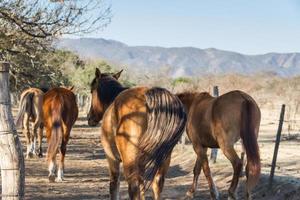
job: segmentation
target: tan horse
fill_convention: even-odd
[[[64,169],[64,162],[67,146],[67,145],[72,127],[77,119],[78,115],[78,109],[75,95],[72,91],[73,88],[69,89],[63,88],[54,88],[47,92],[44,96],[43,108],[45,127],[48,145],[47,154],[47,158],[49,170],[49,182],[55,182],[56,162],[56,154],[60,151],[60,160],[58,169],[57,174],[57,181],[63,181]]]
[[[103,74],[97,68],[95,77],[91,85],[92,99],[91,108],[88,117],[89,125],[96,125],[102,118],[101,135],[101,140],[109,166],[110,176],[110,199],[119,199],[119,184],[120,162],[123,162],[124,171],[124,175],[128,184],[128,191],[130,199],[144,199],[144,191],[152,184],[154,199],[159,199],[163,188],[165,175],[169,166],[171,153],[173,148],[180,138],[184,129],[186,118],[183,106],[178,98],[166,90],[161,88],[156,88],[138,87],[130,89],[125,88],[117,81],[121,72],[113,75]]]
[[[29,88],[22,92],[20,100],[19,111],[16,118],[15,123],[17,127],[21,127],[23,124],[23,132],[25,136],[27,145],[27,158],[31,158],[35,154],[41,157],[43,156],[42,151],[42,147],[43,125],[43,114],[42,109],[43,97],[44,93],[42,90],[35,88]],[[36,150],[36,141],[38,138],[38,150]],[[30,130],[30,122],[32,122],[32,133]]]
[[[260,160],[259,149],[257,141],[261,116],[259,108],[254,100],[248,95],[240,91],[233,91],[216,98],[211,96],[207,93],[182,93],[177,95],[184,105],[188,113],[187,132],[189,138],[197,155],[197,160],[194,169],[194,176],[193,183],[186,196],[193,197],[196,189],[198,177],[202,168],[210,188],[211,197],[214,199],[219,199],[218,191],[212,179],[207,157],[207,148],[220,148],[231,163],[234,170],[232,181],[229,190],[229,199],[235,199],[235,192],[243,165],[234,148],[234,144],[241,138],[247,157],[246,173],[247,179],[247,199],[250,198],[251,189],[256,185],[260,175]]]

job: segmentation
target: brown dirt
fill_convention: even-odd
[[[103,150],[100,143],[99,134],[100,136],[99,127],[93,128],[88,127],[84,118],[80,117],[71,134],[71,138],[68,147],[65,165],[65,180],[60,183],[49,183],[47,177],[48,174],[45,159],[34,158],[26,161],[26,199],[68,200],[99,199],[108,199],[109,179],[107,164]],[[274,140],[277,127],[277,123],[271,123],[267,120],[264,120],[261,126],[259,141],[262,163],[262,175],[258,184],[253,191],[253,199],[281,199],[288,199],[293,200],[300,199],[300,152],[299,148],[300,142],[298,139],[282,141],[280,146],[276,171],[273,187],[269,190],[268,185],[268,179],[270,171],[270,165],[272,158],[274,146]],[[172,162],[167,177],[163,194],[163,199],[184,199],[186,193],[192,181],[192,171],[195,159],[195,154],[190,144],[183,146],[178,145],[172,155]],[[211,166],[213,177],[220,192],[222,199],[227,199],[227,190],[230,184],[232,173],[232,169],[228,160],[219,152],[217,163]],[[201,174],[195,199],[209,199],[208,186],[205,177]],[[244,193],[245,176],[240,181],[237,191],[238,199],[243,199]],[[127,185],[122,177],[121,188],[121,199],[128,199],[127,192]],[[151,199],[151,191],[147,191],[147,199]],[[20,134],[21,139],[23,144],[25,144],[24,137]],[[237,143],[236,147],[239,152],[241,145]],[[45,153],[46,149],[46,142],[43,146]]]

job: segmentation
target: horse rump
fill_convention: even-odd
[[[186,114],[184,110],[183,106],[180,100],[174,95],[165,89],[156,87],[148,90],[145,95],[146,99],[147,111],[147,130],[141,137],[138,144],[139,150],[138,160],[140,165],[144,167],[145,171],[143,174],[146,189],[150,186],[158,169],[161,167],[171,153],[174,147],[177,143],[181,137],[183,133],[186,121]]]
[[[31,112],[32,110],[32,106],[34,94],[33,92],[28,92],[21,98],[19,107],[19,111],[16,117],[15,122],[16,127],[19,128],[22,126],[22,122],[24,117],[25,112]]]

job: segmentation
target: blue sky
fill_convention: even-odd
[[[121,41],[129,45],[145,45],[171,47],[191,46],[201,48],[208,48],[212,47],[225,50],[229,50],[249,54],[258,54],[270,52],[300,52],[300,0],[195,0],[127,0],[111,0],[113,16],[112,21],[104,30],[97,33],[86,35],[90,37],[99,37]]]

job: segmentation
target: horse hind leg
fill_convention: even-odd
[[[63,125],[64,135],[63,133],[64,137],[62,140],[60,151],[60,158],[58,170],[57,175],[57,181],[61,182],[62,180],[63,182],[64,176],[64,166],[65,156],[67,148],[67,144],[69,139],[70,131],[70,129],[64,126]]]
[[[196,190],[199,176],[201,172],[203,159],[202,155],[204,154],[201,152],[205,150],[200,146],[198,147],[194,147],[194,149],[197,155],[197,159],[194,166],[193,173],[194,173],[193,182],[191,186],[191,187],[186,194],[187,198],[193,198]]]
[[[201,158],[197,156],[197,158],[193,171],[194,175],[193,178],[193,182],[190,189],[186,192],[187,197],[192,198],[194,197],[194,194],[196,190],[199,176],[201,171]]]
[[[41,125],[40,121],[36,120],[33,125],[33,134],[31,135],[31,139],[32,153],[35,153],[35,155],[38,155],[38,152],[36,148],[37,138],[41,136],[38,135],[42,134],[40,132],[40,123]],[[40,142],[39,140],[39,144],[40,146]]]
[[[124,170],[124,175],[128,183],[128,187],[129,199],[134,200],[145,200],[144,193],[144,188],[143,190],[144,183],[141,177],[141,172],[138,167],[135,163],[129,163],[123,162]]]
[[[230,161],[232,165],[234,172],[230,187],[228,191],[228,199],[236,199],[235,192],[236,189],[238,184],[240,174],[241,174],[243,163],[242,165],[242,161],[238,156],[233,146],[229,146],[231,147],[223,148],[222,149],[225,155]]]
[[[245,152],[244,150],[241,154],[241,155],[242,169],[240,175],[240,177],[243,177],[244,175],[243,171],[245,160],[244,162],[245,158]]]
[[[58,182],[62,182],[64,179],[64,162],[65,158],[66,150],[67,145],[65,141],[63,141],[61,145],[60,152],[60,158],[58,167],[57,176],[57,180]]]
[[[120,162],[118,160],[114,160],[110,158],[107,158],[109,166],[110,180],[110,189],[109,187],[110,195],[110,199],[113,200],[119,200],[119,190],[120,184],[119,180],[120,172]]]
[[[49,172],[48,179],[49,177],[49,182],[55,182],[55,174],[57,165],[56,164],[56,153],[55,156],[52,157],[51,160],[49,160],[48,168]]]
[[[42,146],[43,131],[43,125],[44,127],[43,123],[40,123],[38,130],[38,155],[41,159],[43,157]]]
[[[29,120],[29,116],[26,112],[24,115],[23,122],[23,134],[25,135],[27,148],[26,157],[28,159],[33,157],[32,151],[31,138],[30,127]]]
[[[130,178],[130,180],[128,180],[128,188],[129,196],[131,200],[145,200],[144,194],[143,183],[142,179],[139,177],[135,176],[135,177]]]
[[[203,171],[208,182],[208,183],[210,190],[211,198],[215,200],[219,200],[220,198],[219,193],[212,178],[210,170],[207,156],[206,151],[207,153],[207,147],[204,153],[203,151],[203,156],[202,154],[203,160],[202,165]]]
[[[163,189],[165,178],[165,176],[168,170],[170,164],[171,156],[169,156],[161,168],[159,168],[155,176],[152,184],[152,188],[153,192],[154,200],[159,200],[161,195],[161,193]]]

